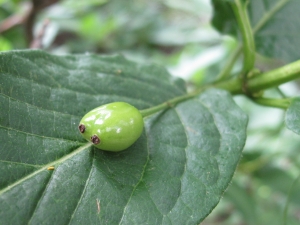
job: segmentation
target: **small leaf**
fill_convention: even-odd
[[[298,96],[297,98],[293,98],[289,107],[286,112],[285,119],[286,124],[287,128],[298,134],[300,134],[300,99]]]
[[[182,80],[174,79],[163,68],[153,65],[143,66],[129,61],[119,56],[76,55],[54,56],[41,51],[15,51],[0,54],[0,168],[2,172],[0,176],[0,224],[197,224],[205,218],[217,204],[230,181],[240,158],[245,141],[247,118],[226,91],[211,89],[197,97],[181,103],[174,107],[146,118],[144,133],[129,149],[118,153],[104,152],[93,147],[82,138],[77,127],[81,117],[90,110],[105,103],[116,101],[125,101],[142,110],[186,93]]]

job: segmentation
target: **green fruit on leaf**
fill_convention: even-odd
[[[123,102],[115,102],[106,104],[96,108],[87,113],[81,120],[79,126],[79,130],[85,139],[92,142],[96,147],[103,150],[112,151],[121,151],[127,148],[133,144],[141,135],[144,127],[143,118],[139,110],[133,106],[127,103]]]

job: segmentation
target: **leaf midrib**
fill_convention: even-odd
[[[43,166],[39,169],[30,174],[29,174],[21,179],[1,190],[0,191],[0,196],[6,192],[10,190],[16,186],[29,179],[37,174],[46,170],[47,170],[48,167],[53,166],[55,167],[56,166],[69,159],[92,146],[92,143],[88,143],[82,146],[70,153],[62,157]]]

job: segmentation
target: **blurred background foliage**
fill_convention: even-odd
[[[191,88],[214,80],[224,65],[231,52],[237,47],[238,41],[231,37],[219,34],[211,25],[213,9],[209,0],[156,0],[152,1],[142,0],[87,0],[83,1],[65,0],[34,0],[30,1],[20,0],[0,0],[0,51],[6,51],[18,49],[40,48],[54,54],[84,54],[88,53],[107,54],[122,54],[129,59],[143,63],[155,63],[165,66],[172,75],[185,79]],[[283,224],[286,217],[286,224],[299,224],[300,218],[300,180],[299,183],[300,156],[299,152],[300,140],[298,136],[285,128],[283,119],[285,114],[282,110],[263,107],[256,105],[246,98],[238,95],[235,100],[249,115],[248,137],[243,156],[231,184],[220,203],[202,224],[206,225],[221,224],[227,225],[260,224]],[[279,90],[270,90],[266,92],[266,96],[276,96],[280,95],[295,96],[299,91],[299,86],[295,81],[281,86]],[[282,65],[280,61],[258,56],[257,66],[263,70]],[[240,69],[239,61],[235,66],[234,71]]]

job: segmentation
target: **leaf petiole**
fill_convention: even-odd
[[[205,90],[205,88],[200,88],[193,92],[180,96],[174,98],[160,104],[143,110],[140,110],[141,115],[142,113],[143,118],[156,113],[163,110],[173,107],[180,102],[192,98],[196,96]]]
[[[241,32],[243,40],[243,48],[244,56],[243,69],[242,73],[246,76],[248,72],[254,68],[255,58],[255,45],[254,38],[251,25],[250,22],[247,11],[247,3],[243,3],[239,0],[234,0],[236,1],[232,4],[232,8],[234,12]]]

